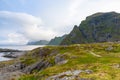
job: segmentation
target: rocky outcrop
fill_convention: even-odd
[[[19,71],[14,71],[16,72],[12,72],[2,73],[0,71],[0,80],[16,80],[21,76],[25,74]]]
[[[0,47],[0,52],[22,52],[20,50],[16,50],[10,49],[1,49]]]
[[[63,55],[61,54],[62,55],[59,54],[55,56],[55,64],[62,65],[60,64],[64,64],[68,62],[69,61],[64,58],[64,53]]]
[[[16,63],[12,65],[7,66],[3,68],[0,68],[0,72],[3,73],[12,72],[21,70],[26,67],[25,66],[23,63],[17,62],[19,63]]]
[[[20,77],[20,76],[24,74],[24,73],[20,71],[24,68],[25,68],[25,65],[21,63],[15,63],[15,64],[3,67],[4,68],[0,68],[0,80],[15,80],[15,79]]]
[[[25,68],[24,68],[22,72],[29,74],[32,73],[33,70],[41,70],[51,66],[53,65],[48,62],[49,61],[42,60],[40,61],[39,61],[33,64],[28,66]]]
[[[92,74],[94,72],[91,70],[74,70],[72,71],[67,71],[53,76],[47,78],[46,80],[91,80],[93,79],[86,78],[82,78],[78,75],[80,75],[80,73]]]
[[[17,58],[25,54],[27,52],[24,51],[20,51],[22,52],[14,52],[6,53],[2,56],[4,57],[11,58]]]
[[[120,33],[120,14],[115,12],[110,12],[106,13],[97,13],[87,17],[85,21],[84,19],[79,26],[75,25],[72,31],[66,36],[61,43],[61,45],[77,44],[82,43],[88,43],[103,42],[113,42],[120,41],[120,35],[119,37]]]

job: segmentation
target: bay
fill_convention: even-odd
[[[0,48],[4,49],[8,49],[21,50],[30,50],[34,49],[38,47],[42,47],[46,45],[17,45],[7,46],[3,45],[1,46],[0,44]],[[0,52],[0,61],[7,61],[12,59],[10,58],[6,58],[2,56],[5,54],[7,53],[5,52]],[[8,53],[9,53],[9,52],[8,51]]]

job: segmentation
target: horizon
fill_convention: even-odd
[[[29,41],[50,40],[56,36],[61,36],[65,34],[67,34],[73,29],[74,25],[79,25],[86,17],[98,12],[110,12],[114,11],[115,12],[120,13],[120,8],[119,10],[120,5],[120,1],[118,0],[110,0],[112,1],[106,0],[90,0],[92,1],[84,0],[62,0],[58,1],[54,0],[44,0],[46,1],[40,0],[0,0],[0,33],[1,31],[0,38],[0,45],[24,45],[28,43]],[[109,4],[106,3],[110,2],[109,3]]]

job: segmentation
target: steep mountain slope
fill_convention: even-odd
[[[69,35],[67,35],[65,39],[62,39],[64,40],[60,43],[63,45],[71,44],[84,43],[102,42],[108,42],[108,41],[110,42],[119,41],[120,39],[120,14],[115,12],[110,12],[106,13],[97,13],[87,17],[85,21],[84,19],[79,26],[75,26],[72,31],[71,31]]]
[[[51,41],[47,44],[49,45],[59,45],[66,36],[67,35],[64,35],[60,37],[56,37],[50,40]]]
[[[40,41],[28,42],[27,45],[45,45],[49,43],[49,41],[44,40],[40,40]]]

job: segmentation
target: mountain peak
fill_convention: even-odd
[[[98,12],[100,13],[96,13],[87,17],[86,20],[82,21],[80,25],[77,28],[76,24],[73,29],[70,33],[70,34],[66,36],[66,37],[62,42],[61,44],[71,44],[86,43],[102,42],[111,42],[120,41],[120,22],[119,24],[120,20],[120,14],[115,12],[110,12],[104,13]]]

